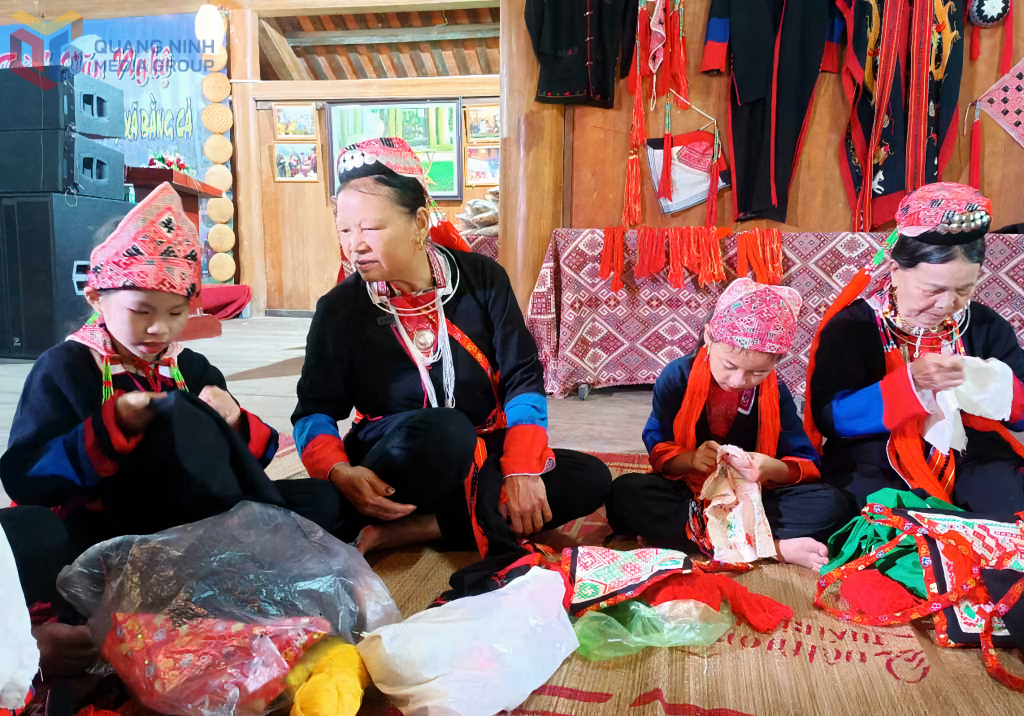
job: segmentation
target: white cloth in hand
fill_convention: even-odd
[[[0,528],[0,598],[0,708],[13,710],[23,706],[38,668],[40,655],[36,641],[31,632],[31,623],[14,557],[4,530]]]
[[[924,439],[943,454],[948,454],[951,448],[962,452],[966,447],[967,439],[961,417],[961,411],[980,417],[1003,421],[1009,419],[1012,406],[1014,376],[1009,366],[995,358],[985,360],[968,356],[964,358],[965,381],[959,386],[935,394],[936,408],[924,423]]]
[[[714,557],[717,561],[733,563],[754,561],[758,559],[776,556],[774,541],[762,504],[759,471],[750,454],[735,446],[726,445],[719,448],[716,470],[704,484],[699,498],[710,503],[705,512],[707,532],[714,549]]]

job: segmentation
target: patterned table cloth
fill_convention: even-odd
[[[669,362],[692,351],[725,283],[702,290],[691,275],[684,290],[669,285],[666,270],[638,282],[632,271],[637,258],[637,232],[628,231],[625,240],[624,288],[616,295],[598,274],[604,241],[603,230],[558,229],[554,232],[528,310],[528,325],[536,340],[545,372],[545,391],[562,399],[583,383],[596,387],[651,384]],[[784,255],[782,284],[796,288],[805,299],[793,351],[779,366],[780,373],[802,408],[809,345],[824,312],[855,272],[869,261],[885,238],[884,234],[844,233],[783,233],[782,240]],[[989,235],[984,270],[974,299],[993,308],[1009,321],[1024,345],[1024,235]],[[732,236],[724,241],[726,271],[730,280],[735,277],[736,241]]]

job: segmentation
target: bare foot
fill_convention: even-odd
[[[362,529],[353,544],[360,553],[365,555],[372,551],[393,548],[440,539],[442,535],[435,515],[410,515],[387,523],[368,525]]]
[[[777,558],[782,563],[799,565],[809,569],[817,574],[828,562],[828,547],[810,537],[776,540]]]
[[[33,627],[32,633],[36,640],[40,653],[40,669],[45,676],[80,676],[99,659],[99,651],[93,643],[90,631],[87,626],[73,626],[56,623],[46,623]]]

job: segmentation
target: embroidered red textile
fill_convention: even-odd
[[[155,290],[188,297],[196,296],[201,290],[201,246],[197,230],[183,210],[181,200],[170,184],[165,182],[156,188],[128,213],[109,237],[91,252],[88,286],[98,289],[126,289]]]
[[[878,616],[897,613],[914,607],[920,604],[920,600],[914,596],[899,583],[874,569],[866,569],[851,573],[840,586],[840,594],[854,610],[873,616]]]

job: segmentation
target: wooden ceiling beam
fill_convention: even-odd
[[[384,43],[445,41],[500,37],[500,23],[486,23],[484,24],[462,25],[444,24],[427,27],[395,28],[378,28],[363,30],[356,30],[288,33],[284,36],[290,46],[295,47],[329,45],[368,45]]]
[[[273,18],[260,18],[259,23],[259,47],[279,78],[283,80],[311,80],[312,76],[305,64],[300,60],[281,34]]]
[[[460,97],[497,97],[500,93],[500,75],[483,75],[462,77],[439,77],[392,79],[286,82],[262,82],[252,83],[252,95],[255,100],[266,101],[325,101],[349,99],[375,99],[379,100],[416,98],[429,99],[444,99]]]
[[[334,70],[327,61],[328,53],[326,49],[320,46],[306,49],[306,53],[307,60],[313,67],[314,71],[320,80],[332,80],[341,79],[335,74]],[[303,31],[316,31],[317,28],[309,17],[303,16],[298,16],[297,19]]]
[[[261,18],[330,15],[353,13],[424,11],[499,7],[499,0],[247,0],[219,0],[218,4],[227,9],[253,9]],[[206,0],[148,0],[144,3],[127,3],[122,0],[0,0],[0,24],[14,24],[9,16],[21,11],[27,12],[43,20],[52,20],[66,12],[73,11],[90,20],[151,15],[195,13]]]

